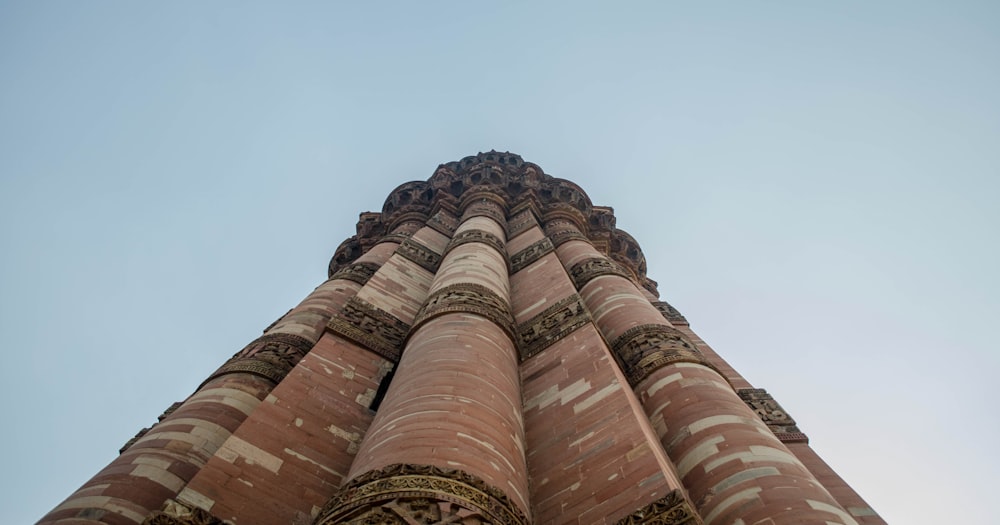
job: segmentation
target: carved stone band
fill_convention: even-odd
[[[663,316],[667,320],[676,325],[687,325],[689,324],[685,317],[675,308],[668,303],[663,301],[656,301],[651,303]]]
[[[278,384],[314,345],[312,341],[298,335],[279,333],[262,335],[238,352],[206,380],[202,385],[215,378],[224,375],[234,373],[248,373],[261,376]]]
[[[539,225],[533,214],[529,212],[527,213],[523,213],[510,222],[508,224],[508,233],[510,238],[513,238],[522,233],[530,228]]]
[[[615,262],[605,258],[591,258],[579,262],[573,265],[570,269],[569,274],[577,290],[581,290],[592,279],[602,275],[617,275],[625,278],[631,280],[631,276]]]
[[[740,397],[762,420],[775,435],[783,442],[808,442],[807,436],[799,430],[796,423],[773,398],[765,389],[739,389],[737,392]]]
[[[464,231],[454,236],[449,243],[446,248],[443,255],[447,255],[451,250],[461,245],[469,243],[482,243],[488,245],[501,254],[506,262],[506,250],[504,241],[492,233],[483,230],[473,229]]]
[[[451,237],[454,233],[457,226],[457,220],[449,214],[442,211],[439,211],[427,221],[427,225],[433,229],[446,236]]]
[[[410,326],[391,314],[370,304],[356,296],[349,299],[341,313],[331,319],[327,326],[329,330],[369,349],[394,363],[398,363],[401,353],[403,343],[409,330]]]
[[[575,229],[568,229],[566,230],[556,231],[549,234],[548,236],[555,247],[557,247],[566,242],[573,240],[579,240],[589,242],[587,237]]]
[[[500,525],[528,525],[527,517],[503,492],[475,476],[462,471],[422,465],[396,464],[358,476],[341,489],[322,509],[315,520],[314,525],[392,523],[466,523],[465,519]]]
[[[413,234],[409,232],[398,232],[394,233],[387,234],[381,237],[375,244],[378,244],[384,242],[389,242],[402,243],[406,241]]]
[[[374,263],[362,262],[351,264],[339,270],[330,277],[330,280],[343,279],[355,282],[364,286],[368,281],[378,270],[380,266]]]
[[[442,257],[431,249],[411,238],[408,238],[400,244],[395,253],[415,263],[431,273],[435,273],[439,267]]]
[[[484,216],[492,219],[506,231],[507,229],[507,222],[506,217],[501,205],[497,202],[489,199],[482,198],[480,199],[475,199],[468,204],[463,211],[461,221],[465,221],[472,217],[479,216]]]
[[[678,362],[688,362],[700,364],[715,370],[715,368],[683,333],[667,325],[648,324],[637,326],[627,330],[611,344],[612,350],[621,364],[630,384],[635,387],[656,370],[666,365]]]
[[[508,302],[495,292],[482,285],[470,283],[460,283],[442,288],[430,296],[416,317],[410,333],[416,332],[417,328],[429,320],[444,314],[454,312],[464,312],[476,314],[485,317],[501,328],[512,340],[516,342],[514,322]]]
[[[511,275],[530,265],[544,256],[554,251],[554,247],[550,239],[546,237],[521,250],[510,257]]]
[[[663,497],[647,505],[627,516],[617,521],[614,525],[701,525],[703,522],[697,512],[693,510],[680,489],[675,489]]]
[[[579,295],[574,293],[557,302],[529,320],[518,326],[519,348],[522,361],[537,354],[590,321],[591,317]]]

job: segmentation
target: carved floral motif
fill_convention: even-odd
[[[292,334],[278,333],[276,334],[266,334],[256,339],[234,355],[231,359],[210,376],[206,382],[222,375],[233,373],[249,373],[266,378],[278,384],[314,345],[312,341],[301,336]]]
[[[590,321],[591,317],[579,295],[574,293],[562,299],[527,321],[518,326],[519,350],[522,360],[537,354]]]
[[[547,236],[522,250],[510,257],[511,274],[516,273],[522,269],[525,268],[554,250],[554,246]]]
[[[169,498],[165,503],[162,510],[152,512],[142,523],[142,525],[224,525],[226,522],[217,518],[201,508],[188,506]]]
[[[524,525],[528,523],[526,516],[502,491],[463,471],[423,465],[397,464],[363,474],[351,481],[327,503],[317,516],[315,525],[405,523],[410,524],[459,523],[468,525],[483,523],[502,525]]]
[[[379,269],[379,265],[368,262],[360,262],[351,264],[339,270],[329,278],[332,280],[339,279],[344,279],[352,281],[364,286],[368,281]]]
[[[506,261],[506,251],[504,241],[495,235],[483,230],[474,229],[464,231],[454,236],[445,249],[445,255],[458,246],[469,243],[481,243],[486,244],[498,251]]]
[[[693,510],[680,490],[675,489],[662,498],[649,504],[616,522],[615,525],[699,525],[703,523],[697,512]]]
[[[677,362],[689,362],[701,364],[714,369],[692,342],[681,332],[667,325],[648,324],[637,326],[627,330],[611,344],[612,350],[621,364],[630,384],[635,387],[656,370],[666,365]]]
[[[738,389],[739,396],[762,420],[775,435],[783,442],[808,442],[807,436],[799,430],[796,423],[773,398],[765,389]]]
[[[508,302],[495,292],[482,285],[470,283],[460,283],[442,288],[429,297],[414,321],[411,333],[415,332],[418,327],[427,321],[444,314],[452,312],[466,312],[475,314],[485,317],[504,330],[512,340],[516,340],[514,322]]]
[[[674,325],[687,325],[689,324],[686,318],[675,308],[665,301],[656,301],[651,303],[663,316],[666,319]]]
[[[617,275],[631,280],[631,276],[615,262],[604,258],[591,258],[579,262],[575,264],[570,268],[569,275],[577,290],[581,290],[589,281],[596,277],[603,275]]]
[[[411,238],[408,238],[402,242],[395,252],[405,258],[415,263],[431,273],[436,273],[443,257],[426,246]]]
[[[336,333],[369,349],[395,363],[399,361],[403,343],[410,327],[392,314],[378,308],[355,296],[349,299],[345,305],[343,310],[328,323],[327,328]]]

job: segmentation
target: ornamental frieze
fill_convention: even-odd
[[[473,229],[464,231],[454,236],[447,246],[444,252],[445,255],[453,249],[458,246],[469,243],[481,243],[486,244],[493,248],[498,252],[506,259],[506,251],[504,241],[497,236],[484,230]]]
[[[395,363],[399,361],[403,343],[410,328],[407,324],[391,314],[355,296],[349,299],[341,312],[330,320],[327,327],[331,331],[365,347]]]
[[[663,497],[649,504],[616,522],[615,525],[701,525],[703,522],[697,512],[693,509],[679,489],[675,489]]]
[[[527,321],[518,326],[518,348],[522,361],[539,353],[573,331],[589,322],[591,318],[580,296],[574,293],[562,299]]]
[[[411,332],[415,332],[420,325],[431,319],[447,313],[458,312],[473,313],[486,318],[501,328],[515,342],[515,326],[508,302],[492,290],[482,285],[471,283],[459,283],[442,288],[430,296],[416,317]]]
[[[806,435],[799,430],[796,423],[773,398],[766,390],[750,388],[737,390],[740,397],[761,419],[776,436],[783,442],[808,442]]]
[[[523,512],[499,489],[472,475],[460,470],[421,465],[397,464],[363,474],[351,481],[332,497],[319,513],[313,525],[349,524],[353,525],[439,523],[527,525],[528,521]]]
[[[431,273],[436,273],[443,257],[426,246],[411,238],[408,238],[400,244],[395,253],[415,263]]]
[[[605,258],[591,258],[579,262],[575,264],[570,268],[569,275],[577,290],[581,290],[592,279],[602,275],[617,275],[631,280],[630,274],[613,261]]]
[[[315,345],[312,341],[304,337],[292,334],[277,333],[263,335],[249,344],[236,354],[206,380],[206,382],[223,375],[233,373],[247,373],[261,376],[278,384],[309,351]]]
[[[365,262],[351,264],[337,271],[334,275],[330,277],[330,280],[343,279],[352,281],[364,286],[368,281],[380,268],[378,264]]]
[[[663,301],[656,301],[651,303],[663,316],[668,321],[675,325],[687,325],[689,324],[685,317],[675,308],[668,303]]]
[[[627,330],[611,344],[611,349],[621,364],[630,384],[635,387],[652,373],[662,367],[677,362],[689,362],[701,364],[714,369],[692,342],[683,333],[667,325],[647,324],[637,326]]]
[[[554,246],[547,236],[522,250],[510,257],[511,274],[516,273],[522,269],[525,268],[546,255],[554,251]]]

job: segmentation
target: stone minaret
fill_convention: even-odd
[[[190,397],[174,405],[121,449],[121,455],[42,519],[41,523],[180,524],[492,523],[823,524],[885,523],[853,490],[812,451],[804,434],[766,391],[753,387],[691,330],[685,317],[658,296],[637,241],[616,226],[612,208],[593,205],[583,189],[511,154],[492,151],[441,165],[427,181],[405,183],[392,192],[379,213],[361,213],[356,234],[337,248],[324,283],[209,376]]]

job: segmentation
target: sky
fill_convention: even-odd
[[[5,473],[0,483],[0,522],[33,523],[113,459],[122,445],[325,279],[328,260],[364,211],[379,210],[390,191],[405,181],[426,180],[439,164],[491,149],[514,151],[552,175],[577,182],[596,204],[614,207],[618,226],[638,239],[663,297],[687,316],[693,329],[757,387],[767,389],[810,437],[812,446],[891,524],[990,523],[999,461],[1000,413],[994,400],[1000,361],[994,328],[1000,309],[1000,4],[991,1],[877,2],[231,2],[0,2],[0,332],[6,373],[2,382]]]

